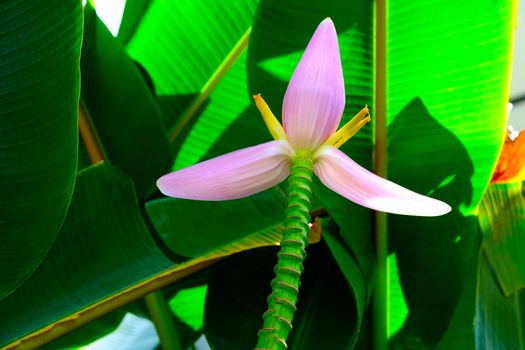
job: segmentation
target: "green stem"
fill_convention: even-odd
[[[387,106],[387,82],[388,74],[387,70],[388,18],[388,0],[377,0],[375,12],[375,93],[375,135],[374,161],[375,174],[387,179]],[[376,280],[372,305],[373,313],[372,330],[373,350],[388,350],[389,296],[388,246],[387,213],[375,212],[375,220],[376,252],[377,259]]]
[[[173,319],[170,313],[168,304],[161,290],[157,290],[144,297],[146,304],[160,340],[161,348],[164,350],[182,350],[183,348],[178,337]]]
[[[281,242],[281,248],[278,254],[278,261],[274,269],[275,277],[272,281],[272,292],[268,298],[268,309],[263,315],[263,326],[258,332],[259,339],[255,350],[271,350],[286,349],[286,340],[292,328],[292,322],[300,284],[300,277],[303,271],[302,263],[306,256],[305,248],[308,244],[307,236],[309,229],[311,202],[311,190],[313,167],[313,160],[308,156],[297,155],[292,161],[290,171],[288,195],[288,205],[286,211],[285,228]]]

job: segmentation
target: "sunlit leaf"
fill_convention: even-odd
[[[146,12],[151,0],[134,0],[132,1],[126,1],[123,14],[122,15],[122,19],[118,33],[117,38],[124,46],[128,42],[135,32],[143,16]]]
[[[141,20],[133,36],[127,44],[127,50],[133,58],[142,64],[151,75],[162,107],[165,112],[166,125],[171,128],[196,95],[200,92],[250,26],[257,0],[227,1],[208,0],[196,2],[192,0],[172,1],[152,0]]]
[[[170,308],[175,315],[189,326],[195,331],[197,331],[201,329],[203,325],[204,311],[204,305],[207,289],[207,285],[203,285],[181,290],[169,301]]]
[[[212,147],[228,128],[234,122],[247,113],[249,113],[250,122],[264,130],[264,126],[262,120],[257,113],[250,109],[251,97],[245,92],[248,90],[246,79],[246,53],[243,53],[225,75],[211,94],[207,103],[203,108],[201,113],[193,126],[188,132],[187,138],[182,145],[175,161],[174,168],[179,169],[196,163],[204,157],[209,158],[208,152],[220,153],[223,150],[212,149]],[[245,130],[236,137],[253,137],[254,135],[249,133],[249,130]]]
[[[416,218],[389,215],[390,242],[397,259],[401,283],[408,308],[408,317],[395,340],[397,344],[422,344],[429,347],[435,346],[447,330],[463,293],[466,277],[471,269],[472,254],[477,254],[477,223],[473,215],[490,178],[500,148],[505,127],[513,31],[514,6],[512,1],[494,2],[459,3],[455,1],[440,1],[416,2],[397,0],[389,2],[388,15],[388,142],[388,171],[390,179],[417,192],[443,200],[452,206],[453,212],[438,218]],[[473,340],[467,348],[474,348]]]

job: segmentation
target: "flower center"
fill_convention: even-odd
[[[364,125],[371,120],[367,105],[362,110],[357,113],[353,118],[335,133],[333,134],[320,145],[314,149],[302,149],[296,150],[296,157],[307,157],[314,159],[318,150],[324,146],[329,146],[338,148],[346,142],[361,129]],[[257,107],[259,110],[268,129],[275,140],[287,140],[287,136],[285,131],[281,124],[272,112],[260,94],[258,94],[253,96]]]

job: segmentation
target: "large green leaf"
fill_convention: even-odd
[[[210,79],[250,26],[255,6],[257,0],[223,1],[207,0],[198,2],[191,0],[174,1],[152,0],[134,34],[127,44],[127,49],[131,56],[143,65],[151,75],[166,117],[166,125],[171,128],[196,95],[200,93]]]
[[[78,176],[72,204],[58,237],[45,259],[35,272],[20,288],[0,302],[0,330],[0,346],[10,343],[12,347],[35,347],[87,322],[126,303],[134,300],[213,263],[216,259],[243,250],[265,245],[272,245],[280,239],[280,232],[258,232],[227,243],[210,252],[176,265],[165,256],[152,239],[140,214],[131,179],[113,166],[101,164],[84,169]]]
[[[65,318],[153,276],[153,275],[170,267],[173,263],[165,257],[152,240],[140,216],[131,180],[118,170],[107,165],[99,165],[88,168],[79,173],[71,206],[65,221],[55,243],[42,263],[31,277],[13,293],[0,302],[0,330],[0,345],[4,345]]]
[[[422,194],[430,195],[450,204],[453,209],[450,214],[437,218],[414,218],[391,215],[389,221],[391,246],[397,258],[401,283],[408,308],[408,315],[403,327],[394,339],[394,345],[403,348],[412,346],[433,347],[447,330],[461,296],[476,247],[477,222],[473,215],[489,180],[502,142],[508,93],[514,10],[512,1],[497,2],[487,1],[473,3],[450,1],[413,2],[402,0],[389,1],[388,18],[388,95],[389,179]]]
[[[79,64],[82,18],[80,1],[70,0],[66,1],[3,1],[0,5],[0,62],[0,144],[2,149],[0,159],[0,300],[11,292],[31,274],[44,257],[55,238],[66,213],[73,191],[77,159],[77,119],[79,88]]]
[[[153,191],[155,180],[170,169],[172,161],[169,144],[159,108],[139,70],[120,44],[97,17],[94,10],[88,6],[85,11],[85,36],[83,47],[81,64],[82,72],[82,98],[88,110],[108,160],[132,176],[139,196]]]
[[[251,197],[237,200],[218,202],[195,201],[167,198],[150,201],[146,204],[146,209],[151,220],[164,243],[176,254],[187,257],[195,257],[219,248],[241,238],[257,232],[266,232],[270,234],[278,235],[283,229],[282,223],[285,206],[285,197],[282,192],[277,189],[272,189]]]

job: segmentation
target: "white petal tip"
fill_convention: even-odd
[[[421,196],[421,198],[404,200],[399,198],[377,198],[369,200],[366,206],[378,210],[389,213],[403,215],[427,217],[434,217],[444,215],[450,212],[452,209],[449,205],[441,201],[427,197]]]
[[[334,24],[331,18],[332,17],[327,17],[319,24],[322,25],[329,25],[334,26]]]
[[[156,181],[156,185],[160,192],[165,195],[169,196],[167,187],[164,180],[166,179],[167,175],[165,175],[161,177]]]

